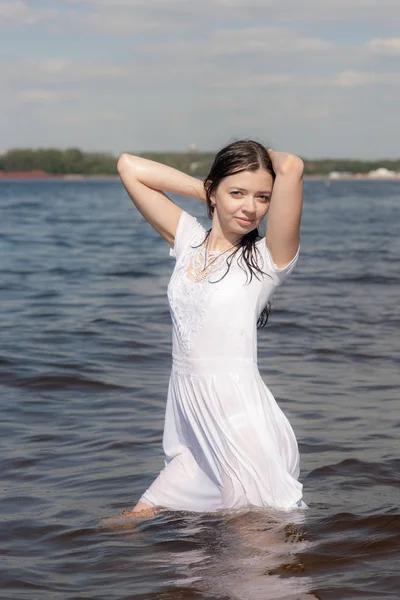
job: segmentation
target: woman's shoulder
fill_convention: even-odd
[[[174,247],[170,249],[170,255],[177,258],[183,253],[190,243],[194,243],[199,240],[199,242],[203,239],[206,232],[205,228],[196,217],[186,211],[183,209],[179,219],[176,231],[174,243]]]
[[[299,255],[300,245],[295,255],[289,263],[283,267],[278,267],[274,262],[268,247],[266,237],[260,237],[255,241],[255,245],[259,252],[262,258],[262,266],[261,268],[269,274],[281,284],[290,274],[293,270],[297,262]]]

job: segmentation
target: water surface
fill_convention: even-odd
[[[2,517],[0,595],[3,599],[78,600],[233,599],[248,600],[320,598],[326,600],[399,598],[400,497],[399,484],[399,360],[400,288],[399,259],[400,183],[372,181],[306,181],[300,258],[293,274],[276,295],[269,324],[259,331],[259,366],[262,375],[293,426],[299,443],[304,499],[310,507],[302,516],[287,518],[278,511],[258,510],[220,515],[164,511],[152,520],[106,529],[101,519],[118,515],[123,508],[132,507],[163,466],[161,440],[171,356],[171,326],[165,289],[174,265],[168,246],[137,212],[118,181],[4,181],[0,182],[1,412],[0,432],[2,489],[0,507]],[[180,205],[208,225],[201,202],[175,197]]]

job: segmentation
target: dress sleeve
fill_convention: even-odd
[[[259,249],[263,258],[264,262],[263,270],[267,272],[275,281],[279,286],[283,283],[292,272],[297,262],[299,255],[300,249],[300,245],[298,248],[296,254],[290,262],[284,267],[280,268],[274,263],[271,255],[267,246],[265,236],[256,242]]]
[[[169,255],[178,260],[185,251],[198,232],[205,231],[203,227],[197,219],[184,210],[183,209],[177,226],[174,243],[174,247],[169,249]]]

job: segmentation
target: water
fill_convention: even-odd
[[[167,254],[169,247],[135,210],[119,182],[18,181],[0,182],[1,318],[0,382],[1,386],[1,478],[0,598],[8,599],[73,600],[261,599],[346,599],[399,598],[400,497],[399,482],[399,360],[400,288],[399,261],[400,182],[369,181],[306,181],[300,259],[292,276],[277,293],[269,324],[259,332],[259,367],[264,378],[294,428],[299,443],[304,499],[310,508],[298,519],[286,519],[278,512],[262,510],[221,515],[165,512],[150,520],[108,529],[101,522],[133,505],[163,467],[161,440],[171,356],[171,327],[165,290],[175,260]],[[193,200],[174,199],[206,224],[204,205]]]

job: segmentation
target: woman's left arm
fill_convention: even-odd
[[[303,175],[304,165],[302,160],[297,156],[268,149],[276,177],[274,183],[267,217],[266,238],[268,248],[274,262],[278,268],[283,268],[293,259],[298,249],[300,241],[300,224],[302,211],[303,191]]]

